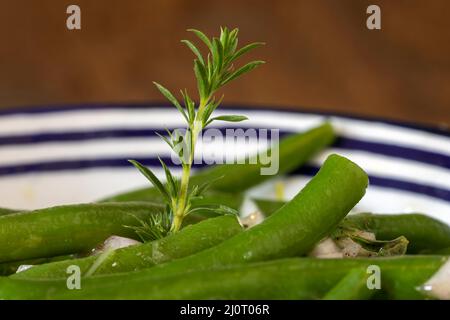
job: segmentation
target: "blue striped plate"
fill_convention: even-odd
[[[183,120],[174,108],[158,105],[85,105],[80,106],[0,111],[0,206],[30,209],[60,204],[92,201],[112,194],[147,185],[145,179],[128,164],[127,159],[137,159],[155,168],[159,174],[156,155],[166,157],[170,155],[167,147],[154,132],[163,132],[165,128],[183,128]],[[251,119],[239,125],[244,128],[279,128],[281,135],[303,131],[315,126],[326,120],[332,122],[339,136],[335,144],[321,153],[300,170],[283,179],[287,197],[294,195],[316,171],[328,154],[338,153],[349,158],[364,168],[369,175],[371,184],[365,197],[354,210],[389,213],[423,212],[450,224],[450,137],[449,132],[386,121],[318,113],[281,110],[229,107],[222,111],[247,115]],[[249,191],[250,195],[274,197],[274,180]],[[215,126],[222,130],[226,127]]]

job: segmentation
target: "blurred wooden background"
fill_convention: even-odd
[[[191,54],[178,40],[191,36],[184,31],[190,26],[215,35],[220,25],[241,28],[241,43],[251,41],[265,41],[267,45],[252,55],[267,61],[266,65],[224,89],[226,103],[299,107],[383,117],[444,126],[450,124],[450,0],[385,0],[231,1],[135,0],[131,1],[93,0],[58,1],[54,0],[0,0],[0,107],[91,102],[137,102],[162,100],[150,81],[157,80],[172,89],[183,88],[194,90]],[[66,9],[69,4],[78,4],[82,11],[82,31],[70,31],[65,28]],[[371,31],[366,28],[366,9],[369,4],[378,4],[382,11],[382,31]]]

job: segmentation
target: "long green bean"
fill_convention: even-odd
[[[415,289],[434,274],[448,258],[440,256],[406,256],[393,258],[359,259],[324,259],[302,258],[285,259],[272,261],[205,270],[199,270],[188,273],[181,271],[170,276],[156,277],[150,272],[123,273],[109,276],[93,277],[82,280],[80,290],[67,290],[66,280],[32,280],[5,278],[0,278],[0,298],[5,299],[320,299],[342,279],[350,270],[359,269],[367,271],[369,266],[378,265],[381,273],[381,286],[380,293],[391,299],[421,299],[425,297]]]
[[[132,226],[140,224],[136,218],[145,219],[162,209],[160,205],[145,203],[105,203],[103,204],[86,204],[61,206],[9,215],[0,217],[0,262],[30,259],[76,253],[92,249],[96,245],[111,235],[115,235],[127,237],[136,238],[135,232],[126,226]]]
[[[190,185],[201,185],[208,182],[213,182],[210,189],[232,193],[241,192],[262,182],[273,177],[269,175],[261,175],[261,168],[266,166],[258,160],[262,159],[258,156],[255,164],[251,164],[250,160],[246,160],[245,164],[226,164],[214,166],[200,171],[191,177]],[[320,150],[334,141],[335,137],[332,126],[328,122],[306,132],[292,135],[281,140],[279,144],[279,167],[278,174],[283,174],[295,169],[303,164]],[[103,200],[104,201],[162,201],[159,192],[154,188],[144,188],[137,190],[117,195]]]
[[[138,245],[115,250],[110,253],[99,267],[95,271],[95,275],[139,270],[176,259],[181,258],[206,249],[212,247],[242,231],[242,228],[236,216],[227,215],[205,220],[197,224],[191,225],[184,228],[179,232],[170,235],[162,239]],[[91,256],[84,258],[45,264],[33,267],[25,271],[13,275],[14,278],[58,278],[67,276],[66,269],[73,264],[79,267],[82,274],[86,274],[99,257],[97,256]]]
[[[423,214],[377,214],[364,213],[348,216],[342,223],[348,225],[361,229],[373,232],[379,240],[389,240],[400,236],[404,236],[409,240],[408,253],[434,253],[446,247],[450,247],[450,226],[444,223]]]

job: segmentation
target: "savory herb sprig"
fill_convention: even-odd
[[[214,121],[221,121],[238,122],[248,119],[243,115],[227,115],[212,117],[213,112],[221,103],[223,96],[217,99],[215,95],[217,90],[238,77],[252,70],[259,65],[265,63],[261,61],[252,61],[239,68],[235,68],[234,63],[242,56],[251,50],[264,44],[260,42],[251,43],[238,50],[238,28],[231,30],[225,27],[220,29],[220,37],[208,38],[203,32],[193,29],[188,30],[196,35],[206,46],[208,50],[206,58],[201,52],[190,40],[181,40],[196,56],[194,63],[194,72],[197,82],[199,101],[197,105],[186,90],[180,90],[183,100],[183,104],[167,89],[158,83],[154,82],[159,91],[177,108],[187,123],[186,131],[182,133],[178,130],[171,131],[167,130],[168,136],[161,136],[179,158],[182,168],[181,180],[176,179],[162,159],[159,159],[166,175],[166,184],[162,183],[151,170],[134,160],[129,160],[160,192],[166,203],[165,218],[152,220],[143,227],[147,228],[156,227],[159,236],[172,232],[177,232],[181,227],[184,217],[198,208],[192,208],[192,200],[201,196],[202,192],[206,189],[207,185],[190,187],[189,183],[195,151],[195,146],[199,135],[204,128]],[[167,221],[167,217],[170,222],[170,229],[156,222],[160,221]],[[226,208],[218,207],[222,212]]]

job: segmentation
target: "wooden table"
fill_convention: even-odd
[[[450,123],[450,1],[396,0],[363,1],[359,0],[261,1],[178,1],[172,0],[138,1],[78,0],[82,13],[82,31],[70,31],[65,28],[67,2],[50,0],[32,1],[15,0],[1,5],[0,18],[0,107],[93,102],[136,102],[160,100],[160,95],[151,84],[154,79],[173,89],[186,87],[193,92],[195,88],[192,71],[192,55],[178,40],[191,36],[184,31],[189,27],[195,27],[215,34],[220,25],[237,26],[241,29],[241,43],[258,40],[267,42],[267,46],[251,55],[266,60],[267,64],[224,90],[226,103],[295,107],[303,106],[314,109],[376,116],[444,126]],[[369,31],[366,27],[366,7],[374,2],[382,8],[382,30]]]

